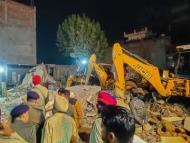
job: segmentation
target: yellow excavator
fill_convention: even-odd
[[[72,75],[68,75],[70,76],[68,77],[66,82],[65,87],[66,88],[70,87],[76,84],[79,85],[84,85],[85,84],[85,80],[84,76],[78,76],[71,74]]]
[[[155,66],[149,63],[143,59],[134,54],[133,54],[126,50],[121,47],[119,43],[115,43],[113,47],[112,56],[114,68],[115,69],[114,74],[115,94],[119,97],[125,100],[126,82],[124,75],[124,64],[126,64],[136,72],[140,74],[144,79],[149,82],[149,84],[153,86],[156,91],[162,96],[166,97],[173,96],[181,96],[190,97],[190,80],[189,80],[185,78],[172,76],[171,78],[168,74],[168,76],[164,76],[167,78],[162,78],[160,75],[158,67]]]
[[[103,89],[114,88],[112,87],[113,85],[113,78],[111,78],[111,71],[109,74],[108,71],[106,71],[105,67],[110,68],[111,68],[111,64],[97,64],[96,61],[96,55],[94,54],[92,54],[89,60],[87,73],[86,76],[85,85],[87,85],[89,81],[91,74],[93,70],[94,69],[98,77],[100,84],[100,85]]]
[[[112,88],[113,90],[113,78],[110,78],[111,74],[111,72],[109,72],[105,69],[109,69],[111,66],[111,64],[97,64],[96,61],[96,55],[94,54],[92,54],[89,60],[88,65],[88,66],[86,74],[81,75],[79,76],[73,75],[69,75],[69,76],[66,82],[65,87],[69,87],[75,84],[80,85],[84,85],[85,83],[85,85],[89,84],[90,78],[92,74],[92,71],[95,70],[97,76],[101,87],[103,88],[101,89],[105,89]]]

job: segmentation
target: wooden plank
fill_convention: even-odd
[[[190,131],[190,117],[186,117],[184,123],[184,128],[188,131]]]
[[[181,137],[161,137],[161,143],[189,143],[186,141]]]
[[[179,117],[175,116],[177,117],[173,116],[175,117],[165,117],[161,119],[169,122],[172,122],[181,121],[185,118]]]

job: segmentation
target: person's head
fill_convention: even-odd
[[[36,92],[32,91],[28,91],[27,94],[27,101],[31,102],[35,102],[36,104],[37,100],[38,102],[39,96]]]
[[[32,78],[32,83],[35,85],[39,85],[41,82],[41,77],[38,75],[34,75]]]
[[[69,101],[63,96],[57,95],[55,96],[54,105],[54,111],[57,112],[66,112],[67,111],[69,106]]]
[[[135,122],[132,116],[125,108],[118,106],[108,106],[104,108],[101,113],[102,121],[102,127],[103,125],[102,134],[102,138],[105,142],[106,143],[132,143],[133,136],[135,131]]]
[[[70,91],[63,88],[61,88],[58,90],[58,94],[61,96],[65,96],[64,97],[69,100],[70,98]]]
[[[12,121],[13,123],[15,120],[16,119],[20,120],[25,123],[29,122],[29,107],[26,105],[23,104],[19,105],[12,109],[11,113]]]
[[[106,91],[100,91],[98,94],[97,101],[97,105],[98,113],[100,113],[102,109],[106,106],[110,105],[114,105],[113,106],[117,104],[116,98]]]

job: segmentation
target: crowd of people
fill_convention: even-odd
[[[31,90],[27,92],[27,96],[26,100],[24,104],[19,105],[12,109],[11,113],[11,122],[7,121],[1,122],[0,131],[0,143],[81,143],[85,142],[94,143],[143,143],[143,141],[140,141],[138,137],[134,135],[135,131],[135,119],[129,111],[124,107],[118,106],[117,99],[107,91],[99,91],[97,98],[97,103],[98,117],[94,122],[90,134],[89,141],[84,141],[79,137],[78,131],[83,114],[83,110],[80,102],[73,98],[69,90],[62,88],[59,89],[54,97],[53,102],[49,100],[50,94],[47,88],[41,85],[41,78],[39,75],[35,75],[32,77],[33,87]]]

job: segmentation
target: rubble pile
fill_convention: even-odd
[[[18,86],[7,91],[7,96],[5,97],[0,99],[1,110],[4,115],[2,115],[6,118],[8,117],[10,112],[15,106],[20,104],[23,103],[26,97],[26,92],[32,88],[32,76],[36,74],[40,75],[42,78],[42,83],[46,83],[47,82],[51,84],[51,85],[55,85],[56,81],[49,75],[48,75],[44,64],[41,64],[37,66],[29,70],[29,71],[25,76],[21,84]]]
[[[97,110],[96,106],[97,100],[97,94],[101,89],[101,87],[99,86],[91,86],[77,85],[79,86],[74,86],[67,88],[69,90],[74,93],[76,99],[82,104],[82,108],[84,109],[84,115],[82,119],[81,124],[82,128],[85,128],[90,129],[92,126],[92,124],[97,116]]]
[[[136,129],[136,134],[143,139],[148,143],[157,143],[161,142],[164,143],[164,141],[169,142],[175,143],[190,142],[190,108],[186,108],[184,104],[168,103],[162,100],[158,100],[153,102],[146,103],[147,111],[148,115],[147,119],[148,123],[144,126]],[[0,99],[1,110],[5,117],[9,114],[10,110],[15,106],[21,103],[25,100],[27,91],[32,88],[32,77],[35,73],[42,77],[42,83],[48,83],[52,86],[49,86],[50,91],[54,91],[57,89],[56,82],[52,77],[48,75],[46,70],[45,65],[42,64],[33,68],[27,73],[21,85],[18,86],[12,89],[8,90],[7,97],[1,98]],[[81,103],[84,113],[81,123],[81,128],[91,131],[90,130],[94,121],[97,117],[97,106],[96,108],[97,101],[97,93],[101,90],[101,86],[95,86],[79,85],[66,88],[73,93],[75,99],[76,99]]]
[[[187,142],[190,142],[190,137],[188,134],[188,133],[190,130],[185,129],[184,122],[184,121],[188,123],[186,124],[190,124],[190,122],[186,121],[186,118],[189,119],[188,116],[190,116],[190,111],[186,110],[188,109],[183,106],[185,105],[177,104],[172,104],[161,102],[154,102],[149,105],[148,116],[148,127],[144,128],[141,133],[137,131],[137,134],[141,137],[148,143],[155,143],[163,141],[165,139],[169,141],[170,137],[178,137],[178,138]],[[176,139],[176,143],[178,142]]]

